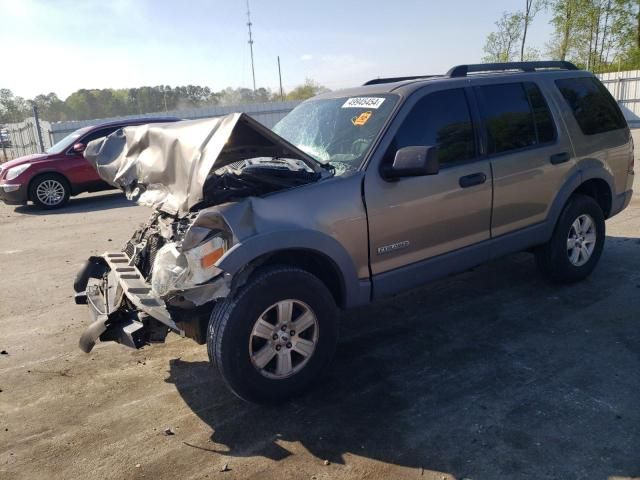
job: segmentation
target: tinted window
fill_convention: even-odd
[[[555,140],[555,129],[551,114],[546,102],[538,86],[533,83],[525,83],[524,86],[528,95],[534,118],[534,124],[536,129],[537,141],[540,144],[547,143]]]
[[[389,155],[391,162],[396,150],[408,146],[432,146],[437,147],[437,155],[441,165],[468,160],[475,157],[474,135],[468,106],[465,94],[463,89],[454,89],[429,94],[417,102],[399,129],[392,145]]]
[[[551,114],[539,87],[533,83],[528,82],[482,86],[477,88],[479,94],[481,113],[486,126],[488,139],[488,154],[496,154],[546,143],[555,140],[555,130]]]
[[[626,127],[626,122],[614,100],[604,86],[592,77],[556,80],[556,84],[573,112],[574,116],[582,131],[586,135],[601,133]]]
[[[87,144],[91,141],[104,137],[112,133],[120,127],[109,127],[109,128],[97,130],[89,134],[80,141],[85,144]]]

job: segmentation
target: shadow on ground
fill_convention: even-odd
[[[50,215],[65,214],[82,213],[126,207],[137,206],[135,202],[127,200],[125,196],[119,191],[114,191],[116,190],[95,195],[75,197],[70,199],[67,205],[60,209],[48,210],[41,209],[31,204],[24,205],[16,207],[14,211],[18,213],[30,215]]]
[[[233,457],[263,456],[277,461],[292,454],[279,441],[296,441],[318,458],[341,464],[347,453],[402,466],[447,472],[458,478],[607,478],[614,475],[631,476],[640,474],[640,414],[633,391],[640,392],[640,336],[638,327],[640,283],[640,245],[638,240],[610,238],[601,265],[591,278],[577,285],[558,287],[543,282],[537,275],[530,255],[520,254],[502,259],[480,268],[344,315],[338,353],[327,374],[310,393],[285,405],[267,408],[245,404],[231,395],[205,362],[171,361],[169,378],[190,408],[213,429],[211,450]]]

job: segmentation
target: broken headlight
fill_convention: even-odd
[[[227,242],[220,233],[213,235],[197,246],[183,252],[179,248],[178,244],[173,242],[165,245],[158,251],[154,262],[151,283],[153,291],[160,296],[165,295],[171,291],[191,288],[203,283],[222,272],[214,265],[227,250]]]

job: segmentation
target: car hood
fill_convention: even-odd
[[[83,156],[96,168],[100,177],[108,183],[122,189],[128,198],[171,214],[182,216],[203,200],[203,186],[210,172],[235,162],[253,158],[265,157],[297,159],[303,162],[315,173],[324,169],[321,164],[255,120],[243,113],[234,113],[223,117],[163,124],[154,124],[126,127],[104,138],[89,142]]]
[[[15,159],[0,164],[0,168],[4,170],[27,163],[31,163],[39,161],[48,159],[50,155],[46,154],[30,154],[32,155],[27,155],[19,157]]]

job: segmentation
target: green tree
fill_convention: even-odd
[[[8,89],[0,89],[0,123],[8,123],[19,122],[31,115],[31,108],[24,98],[14,95],[12,91]]]
[[[486,54],[482,59],[486,62],[508,62],[513,60],[517,43],[521,40],[523,31],[523,20],[522,13],[518,12],[513,13],[503,12],[502,17],[495,23],[497,30],[490,33],[487,37],[484,50]]]
[[[640,0],[615,0],[613,8],[612,34],[618,46],[612,67],[630,69],[636,69],[640,68]]]
[[[206,86],[190,85],[173,87],[166,85],[159,85],[125,89],[81,89],[74,92],[63,101],[55,93],[41,94],[28,101],[14,95],[9,89],[0,89],[0,123],[11,123],[20,121],[31,115],[30,101],[38,107],[42,119],[50,121],[95,119],[151,113],[157,113],[209,105],[223,104],[227,105],[260,102],[278,101],[281,97],[267,88],[259,88],[255,90],[244,88],[227,88],[216,93]],[[291,99],[303,99],[328,90],[309,79],[291,92]]]
[[[52,92],[51,93],[38,95],[32,99],[38,109],[41,118],[48,121],[57,121],[66,120],[68,111],[64,102],[58,98],[58,96]]]
[[[286,97],[287,100],[304,100],[312,97],[321,93],[329,91],[326,87],[323,86],[308,78],[307,78],[303,84],[296,87],[287,94]]]
[[[577,19],[580,14],[580,8],[584,5],[584,0],[553,0],[550,5],[552,16],[551,23],[554,28],[554,34],[551,40],[547,45],[548,54],[553,58],[563,61],[567,59],[570,52],[574,49],[577,38]]]
[[[632,69],[640,68],[640,59],[638,53],[640,42],[640,0],[585,0],[587,5],[583,13],[583,25],[582,37],[584,45],[589,47],[577,49],[577,58],[584,66],[595,71],[607,71],[619,68]]]

